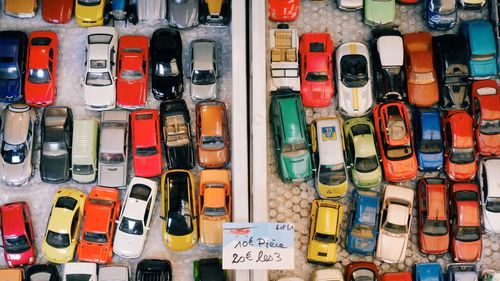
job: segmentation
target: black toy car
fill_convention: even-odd
[[[27,45],[27,34],[21,31],[1,31],[0,34],[0,102],[4,102],[9,103],[19,101],[23,99],[24,87],[24,82]]]
[[[52,264],[38,264],[28,267],[25,271],[25,280],[30,281],[38,280],[43,281],[60,281],[61,279],[58,272],[56,265]]]
[[[162,138],[165,144],[165,150],[168,168],[169,169],[191,169],[195,167],[194,154],[194,146],[193,146],[189,112],[185,101],[181,99],[166,101],[161,103],[160,108],[160,122],[162,130]]]
[[[467,109],[470,103],[469,98],[469,71],[467,63],[467,43],[465,37],[460,34],[446,34],[437,37],[433,37],[433,47],[435,68],[439,86],[440,98],[440,107],[445,110],[454,109]]]
[[[68,181],[71,179],[70,169],[71,165],[72,125],[73,123],[72,112],[69,107],[56,106],[58,107],[49,107],[45,108],[42,118],[41,129],[41,137],[42,143],[40,163],[40,172],[42,181],[53,183],[60,183]]]
[[[170,261],[166,260],[154,259],[144,259],[139,262],[137,266],[136,275],[136,281],[173,281],[172,274],[172,269]]]
[[[210,0],[200,0],[199,19],[199,23],[204,25],[225,26],[229,25],[231,18],[231,0],[218,0],[214,1]]]
[[[194,262],[194,277],[195,281],[225,281],[226,279],[224,272],[222,268],[221,260],[217,258],[211,258],[205,259],[198,260]]]
[[[152,91],[155,99],[162,100],[169,100],[181,98],[183,93],[183,78],[182,55],[182,43],[179,31],[172,28],[162,28],[155,31],[152,36],[150,43],[150,49],[152,69]]]

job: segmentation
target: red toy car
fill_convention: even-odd
[[[301,81],[301,93],[304,106],[309,107],[326,107],[330,105],[334,94],[333,81],[333,65],[332,56],[334,49],[333,42],[329,33],[306,33],[301,36],[299,49],[300,53]]]
[[[475,262],[481,257],[482,247],[482,241],[480,215],[478,188],[476,184],[472,183],[454,183],[451,188],[451,209],[452,225],[451,248],[454,260],[458,262]]]
[[[25,79],[25,99],[27,104],[33,106],[48,106],[55,102],[56,88],[57,58],[58,58],[58,37],[56,33],[51,31],[35,31],[30,34],[28,41],[27,58],[26,64],[27,68]]]
[[[31,265],[35,263],[36,253],[34,239],[34,235],[30,213],[28,204],[25,202],[16,202],[3,205],[0,208],[0,214],[2,241],[4,251],[4,255],[6,262],[9,267]]]
[[[85,219],[82,228],[81,235],[77,251],[78,257],[80,261],[99,263],[107,263],[111,262],[113,253],[112,248],[112,242],[114,238],[115,224],[120,212],[119,189],[108,188],[95,186],[92,189],[85,203],[84,211],[85,213]]]
[[[418,171],[418,165],[416,155],[414,151],[414,146],[408,112],[406,106],[401,102],[387,102],[389,103],[377,104],[373,110],[374,122],[377,138],[378,147],[380,151],[386,180],[392,182],[398,182],[412,180],[416,178]]]
[[[474,178],[476,173],[477,167],[475,156],[473,129],[473,121],[471,116],[464,110],[455,110],[453,111],[449,111],[443,118],[443,126],[445,145],[444,157],[445,161],[445,169],[448,177],[454,181],[468,181]]]
[[[449,224],[448,207],[447,184],[445,179],[439,178],[419,178],[417,189],[418,211],[419,247],[421,252],[428,254],[443,254],[448,252],[449,246]]]
[[[162,153],[160,139],[159,115],[157,110],[151,109],[145,109],[143,110],[133,111],[131,114],[131,129],[132,141],[133,163],[135,172],[135,176],[142,177],[152,177],[159,176],[162,171]]]
[[[42,16],[45,21],[50,23],[61,24],[69,22],[72,18],[75,1],[73,0],[42,0],[41,3]]]
[[[380,280],[377,267],[374,263],[370,262],[352,262],[346,267],[345,274],[345,281],[368,280]]]
[[[398,272],[396,273],[384,273],[381,277],[381,281],[412,281],[412,277],[410,272]]]
[[[269,19],[273,21],[281,22],[285,22],[292,21],[296,20],[299,15],[300,7],[300,0],[269,0]]]
[[[118,65],[116,88],[117,102],[118,106],[129,109],[144,107],[146,103],[148,86],[149,55],[148,50],[149,37],[141,36],[122,36],[119,40]]]
[[[484,156],[496,156],[500,155],[500,88],[495,80],[475,80],[472,84],[472,113],[474,121],[476,142],[478,153]]]

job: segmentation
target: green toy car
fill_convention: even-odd
[[[393,23],[395,18],[396,8],[396,4],[395,0],[364,0],[364,23],[371,26],[389,25]]]

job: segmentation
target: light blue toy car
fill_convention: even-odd
[[[491,23],[485,20],[474,20],[463,22],[460,27],[460,32],[464,35],[468,42],[469,47],[468,50],[468,63],[471,78],[483,78],[497,75],[498,71],[497,64],[497,52],[494,32]]]

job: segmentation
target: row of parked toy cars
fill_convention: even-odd
[[[111,19],[118,20],[127,20],[134,24],[141,22],[152,24],[160,22],[168,21],[170,25],[179,28],[186,28],[193,27],[201,23],[207,25],[224,26],[229,24],[231,17],[231,0],[189,0],[185,1],[167,0],[91,0],[85,1],[71,0],[41,0],[42,17],[47,23],[62,24],[69,22],[74,14],[78,25],[86,27],[93,26],[100,26],[108,23]],[[5,14],[11,16],[24,19],[36,17],[38,5],[38,1],[34,0],[6,0],[4,7]]]

